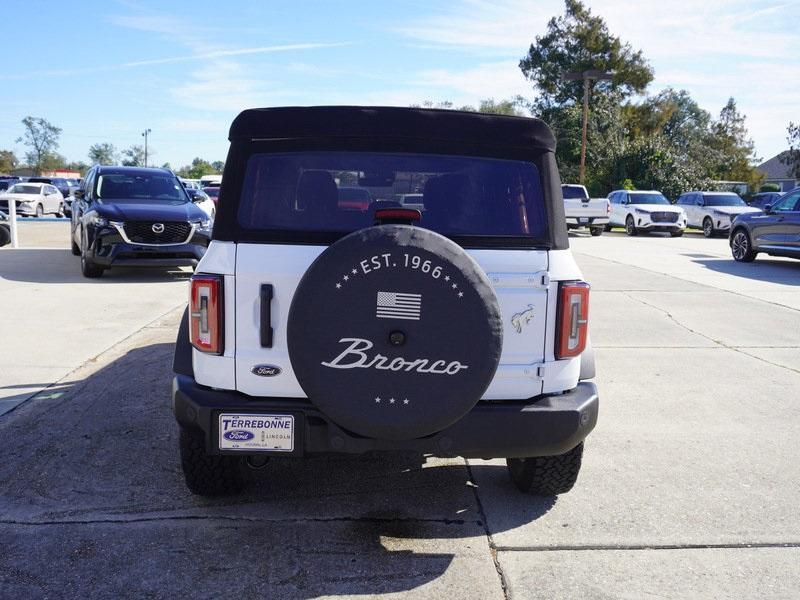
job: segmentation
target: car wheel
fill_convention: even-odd
[[[638,230],[636,229],[633,217],[630,214],[626,219],[625,227],[627,235],[634,236],[638,235]]]
[[[80,254],[81,260],[81,271],[83,276],[87,278],[98,278],[102,276],[103,272],[103,268],[94,263],[86,257],[85,246],[85,238],[82,232],[81,241],[81,250]]]
[[[571,490],[577,479],[581,466],[583,450],[583,443],[581,443],[571,450],[561,455],[529,458],[510,458],[506,459],[509,474],[512,481],[519,490],[525,493],[542,496],[551,496],[565,493]]]
[[[10,243],[11,241],[10,229],[4,225],[0,224],[0,247],[4,246]]]
[[[236,457],[220,455],[210,455],[206,453],[204,435],[198,430],[180,426],[179,443],[182,470],[186,484],[190,491],[196,495],[209,496],[231,495],[240,492],[244,485],[244,479],[242,475],[242,463],[240,458]]]
[[[81,251],[80,246],[77,245],[71,235],[71,251],[72,255],[76,256],[80,256],[81,255]]]
[[[44,216],[44,212],[43,207],[40,203],[36,206],[35,213],[36,218],[40,218]]]
[[[713,226],[713,222],[710,218],[706,217],[703,222],[703,233],[704,237],[709,238],[714,237],[715,233],[716,233]]]
[[[611,232],[612,228],[611,224],[606,224],[604,227],[604,231],[607,232]]]
[[[601,236],[605,228],[601,227],[592,227],[591,226],[590,231],[591,236],[598,237],[596,236]]]
[[[756,257],[757,253],[752,248],[751,241],[748,234],[745,230],[740,228],[733,235],[731,239],[731,249],[733,258],[738,262],[752,262]]]

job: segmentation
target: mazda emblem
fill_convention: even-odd
[[[159,234],[163,233],[165,228],[163,224],[161,223],[154,223],[152,226],[152,231],[157,234]]]

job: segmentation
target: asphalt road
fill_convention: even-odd
[[[180,311],[144,303],[131,308],[133,291],[107,302],[136,313],[125,329],[96,332],[109,349],[0,418],[0,596],[240,597],[303,598],[384,594],[418,598],[492,598],[797,597],[800,593],[800,450],[798,446],[800,373],[800,261],[759,259],[751,266],[730,261],[725,239],[605,236],[572,238],[573,251],[592,287],[591,330],[597,352],[601,410],[599,425],[587,442],[583,469],[575,490],[555,500],[520,496],[508,481],[502,461],[471,461],[378,456],[275,461],[252,475],[245,495],[210,501],[192,497],[183,486],[177,458],[176,428],[168,407],[171,348]],[[182,275],[161,273],[136,281],[119,278],[148,297],[186,286]],[[4,274],[10,259],[0,249],[0,303],[8,286],[25,285],[18,298],[28,301],[53,289],[43,275],[35,288]],[[117,284],[67,280],[53,270],[61,299],[72,297],[88,286],[100,302]],[[66,343],[58,327],[35,341],[43,354]],[[2,346],[33,343],[9,334],[4,320]],[[25,382],[25,374],[5,374],[3,381]]]

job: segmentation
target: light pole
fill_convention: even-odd
[[[148,136],[151,132],[151,129],[147,128],[142,132],[142,136],[143,136],[145,141],[144,144],[144,166],[147,167],[148,149]]]
[[[587,139],[589,99],[589,83],[593,80],[612,80],[615,73],[612,71],[604,71],[591,69],[581,72],[572,72],[564,75],[565,80],[570,81],[583,80],[583,86],[584,90],[583,99],[583,113],[582,136],[580,165],[579,180],[580,184],[584,184],[585,176],[585,159]]]

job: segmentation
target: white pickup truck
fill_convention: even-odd
[[[586,186],[573,184],[562,184],[561,188],[567,225],[569,229],[588,227],[592,236],[600,236],[608,224],[611,207],[607,198],[590,198]]]

